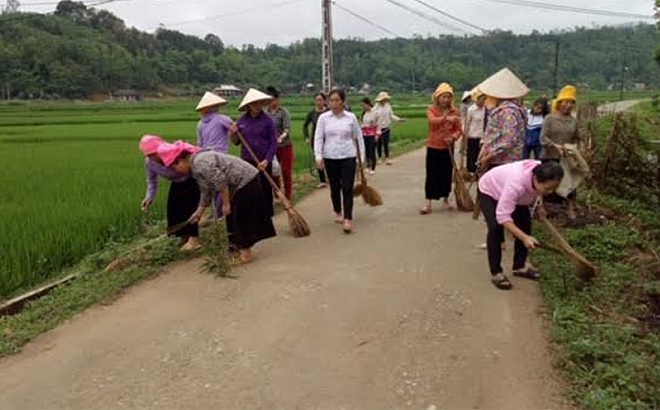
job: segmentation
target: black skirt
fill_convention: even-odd
[[[448,198],[451,192],[452,186],[453,167],[450,155],[447,149],[442,150],[431,148],[427,148],[426,165],[426,175],[425,192],[427,200],[438,200],[442,198]]]
[[[231,200],[231,214],[226,217],[227,228],[229,235],[229,239],[231,246],[240,249],[247,249],[252,247],[256,243],[262,240],[275,237],[276,233],[271,217],[272,200],[265,198],[260,176],[256,176],[253,180],[245,186],[236,192]]]
[[[198,185],[194,178],[190,178],[183,182],[172,182],[170,186],[167,205],[167,221],[169,227],[176,225],[183,222],[187,221],[196,210],[199,204],[200,198],[200,193]],[[199,231],[197,224],[190,224],[173,234],[178,237],[198,237]]]

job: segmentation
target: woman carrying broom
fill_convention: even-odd
[[[264,105],[273,97],[254,89],[250,89],[239,106],[239,110],[246,112],[238,121],[230,127],[229,132],[233,143],[239,146],[240,142],[238,135],[239,131],[256,155],[259,162],[254,161],[247,147],[241,147],[241,158],[261,170],[266,172],[272,176],[272,164],[276,153],[278,142],[277,130],[273,119],[263,111]],[[264,200],[267,204],[270,216],[274,215],[272,187],[263,173],[260,174],[261,184],[264,194]]]
[[[142,209],[146,212],[155,198],[158,186],[158,176],[162,177],[171,181],[167,204],[167,218],[168,228],[177,225],[186,221],[190,215],[196,208],[199,201],[200,194],[197,181],[189,175],[176,172],[164,165],[158,155],[158,148],[165,143],[160,137],[153,135],[144,135],[139,142],[139,148],[145,157],[145,170],[147,178],[147,189],[145,197],[142,202]],[[197,223],[187,225],[173,234],[181,239],[180,250],[186,252],[198,250],[201,246],[198,239],[199,231]]]
[[[442,210],[452,210],[448,198],[451,192],[453,171],[453,163],[450,151],[454,146],[454,142],[462,136],[462,125],[459,111],[453,105],[454,90],[448,83],[441,83],[433,94],[434,104],[427,109],[427,117],[429,125],[426,161],[426,180],[425,187],[426,201],[424,207],[420,210],[420,214],[425,215],[432,213],[432,200],[443,200]]]
[[[270,210],[265,199],[258,169],[239,158],[209,150],[196,151],[195,147],[181,141],[171,144],[161,144],[158,153],[164,164],[173,168],[177,173],[195,177],[199,183],[201,195],[197,209],[190,217],[189,221],[197,223],[210,203],[216,190],[223,196],[223,213],[226,217],[230,244],[239,250],[239,261],[245,264],[253,261],[252,248],[257,242],[277,236],[271,219]]]
[[[353,113],[346,111],[344,107],[346,96],[344,90],[333,90],[329,95],[330,110],[319,117],[315,134],[314,150],[318,168],[326,170],[331,188],[331,196],[336,223],[341,224],[345,233],[351,233],[353,228],[353,189],[356,172],[356,161],[358,153],[358,146],[361,159],[364,163],[365,146],[360,126],[356,117]]]
[[[559,164],[552,162],[542,163],[536,160],[523,160],[494,168],[485,174],[479,181],[480,206],[488,226],[487,243],[488,259],[492,283],[500,289],[508,290],[512,288],[512,284],[501,268],[502,250],[501,245],[504,235],[504,229],[508,230],[515,238],[513,269],[513,275],[538,281],[539,273],[537,269],[526,265],[529,248],[533,249],[540,244],[531,234],[532,225],[530,207],[535,204],[538,198],[552,193],[557,189],[564,175],[563,170]]]

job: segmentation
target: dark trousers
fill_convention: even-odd
[[[534,159],[540,159],[541,154],[542,146],[538,145],[539,146],[528,146],[526,144],[523,150],[523,159],[528,159],[532,158],[531,154],[534,154]]]
[[[451,159],[450,154],[448,149],[442,149],[427,148],[426,163],[425,196],[427,200],[438,200],[442,198],[449,198],[452,187],[453,165]]]
[[[467,162],[466,166],[469,172],[475,173],[477,169],[477,161],[478,157],[481,147],[481,139],[477,138],[468,138],[467,143],[467,149],[466,162]]]
[[[381,129],[381,136],[378,141],[377,146],[378,158],[382,158],[384,152],[385,158],[390,158],[390,129]]]
[[[294,159],[293,145],[277,148],[276,155],[281,167],[282,178],[276,177],[273,178],[276,183],[284,192],[286,197],[290,200],[292,196],[292,174]],[[282,182],[284,183],[284,187],[282,186]]]
[[[353,189],[356,170],[356,157],[342,159],[323,159],[329,180],[333,209],[335,213],[339,213],[343,212],[344,219],[353,220]]]
[[[364,136],[366,163],[367,167],[372,170],[376,169],[377,160],[376,153],[376,136]]]
[[[480,206],[488,227],[487,240],[487,244],[488,260],[491,274],[494,275],[504,272],[501,265],[502,253],[501,245],[504,240],[504,227],[497,222],[496,217],[497,201],[488,195],[479,192],[480,198]],[[531,234],[532,224],[530,211],[528,206],[517,206],[512,214],[512,218],[515,225],[528,235]],[[514,253],[513,270],[524,269],[528,255],[528,250],[522,242],[516,238],[515,242]]]

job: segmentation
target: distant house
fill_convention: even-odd
[[[647,87],[646,83],[642,82],[635,82],[634,85],[634,89],[638,91],[642,91],[647,89]]]
[[[243,90],[233,85],[228,85],[224,84],[214,89],[214,93],[219,96],[226,97],[232,97],[239,96],[243,94]]]
[[[144,99],[143,95],[141,92],[134,90],[117,90],[110,93],[111,100],[114,101],[128,102],[141,101]]]

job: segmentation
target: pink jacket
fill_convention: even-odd
[[[534,204],[537,198],[537,193],[533,186],[533,169],[542,163],[536,160],[523,160],[499,166],[486,173],[479,181],[479,189],[481,193],[488,195],[497,201],[496,218],[498,223],[501,224],[512,220],[512,215],[515,210],[516,206],[530,206]]]

